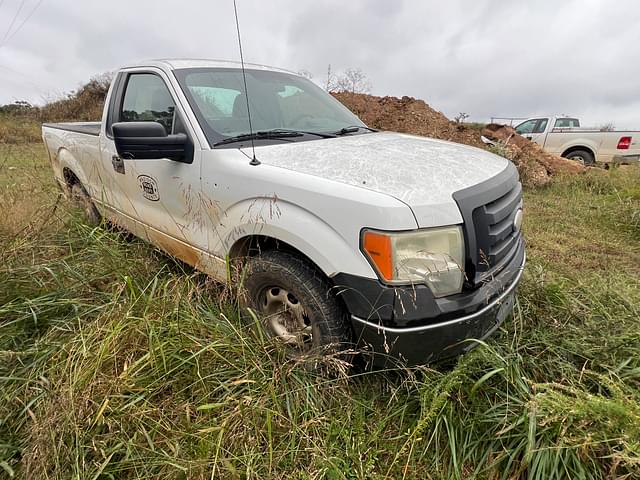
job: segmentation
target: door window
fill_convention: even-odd
[[[516,132],[522,135],[527,134],[533,134],[544,133],[545,130],[548,123],[548,118],[544,118],[540,119],[534,119],[528,120],[515,127]]]
[[[533,133],[534,130],[538,122],[538,119],[533,119],[524,122],[516,127],[516,132],[522,135],[523,134]]]
[[[143,73],[139,74],[130,74],[124,95],[120,117],[120,121],[126,122],[137,121],[154,121],[160,123],[165,127],[167,134],[171,134],[174,122],[175,104],[165,84],[161,78],[154,74]]]
[[[548,123],[548,119],[544,118],[545,119],[540,119],[537,123],[536,127],[534,128],[533,133],[544,133],[545,130]]]

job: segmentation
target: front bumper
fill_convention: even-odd
[[[525,260],[524,242],[520,240],[516,253],[499,273],[480,287],[472,291],[435,300],[427,286],[399,287],[386,287],[378,283],[377,290],[369,281],[355,282],[351,279],[351,286],[343,285],[341,292],[351,314],[352,325],[357,341],[357,345],[365,351],[369,361],[375,366],[425,364],[461,354],[478,344],[473,339],[481,340],[491,335],[512,312],[516,288],[522,276]],[[391,306],[383,302],[393,296]],[[354,283],[364,287],[359,291]],[[368,310],[365,315],[357,315]]]

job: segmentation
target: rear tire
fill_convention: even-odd
[[[83,211],[86,223],[93,226],[98,226],[101,222],[101,216],[84,187],[79,183],[74,183],[71,188],[71,199],[74,205]]]
[[[590,152],[586,150],[574,150],[565,156],[565,158],[576,161],[585,165],[586,166],[591,166],[595,165],[595,160],[594,155]]]
[[[352,333],[347,312],[332,290],[332,286],[325,276],[306,261],[288,252],[273,250],[264,252],[247,260],[243,273],[244,280],[240,290],[240,304],[246,318],[248,308],[254,312],[269,336],[276,339],[285,346],[289,358],[300,359],[310,356],[339,354],[352,346]]]

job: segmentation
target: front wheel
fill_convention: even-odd
[[[347,349],[351,343],[351,331],[347,312],[335,294],[329,281],[309,263],[295,255],[285,252],[273,250],[248,259],[243,274],[244,279],[240,297],[243,310],[251,309],[261,321],[266,332],[284,346],[290,357],[300,359],[307,355],[320,354],[336,354]]]
[[[591,152],[584,150],[576,150],[566,155],[566,158],[576,161],[585,165],[586,166],[590,166],[595,165],[595,160],[594,156]]]

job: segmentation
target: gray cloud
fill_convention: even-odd
[[[450,117],[464,110],[474,119],[485,120],[492,116],[521,116],[562,113],[582,116],[585,122],[595,124],[614,121],[618,127],[640,127],[640,101],[637,85],[640,47],[634,27],[640,19],[640,5],[631,0],[611,2],[588,0],[524,2],[454,1],[444,2],[365,0],[349,2],[333,0],[310,2],[290,0],[238,0],[246,60],[312,72],[317,83],[323,83],[328,63],[336,70],[359,66],[369,75],[375,95],[409,95],[421,98]],[[234,59],[238,58],[232,0],[199,0],[180,3],[145,0],[100,2],[76,2],[69,0],[45,0],[32,17],[0,49],[0,104],[20,98],[38,102],[74,88],[91,76],[140,59],[180,56]],[[22,0],[6,0],[0,6],[0,40],[13,19]],[[15,29],[39,0],[28,0],[14,25]]]

